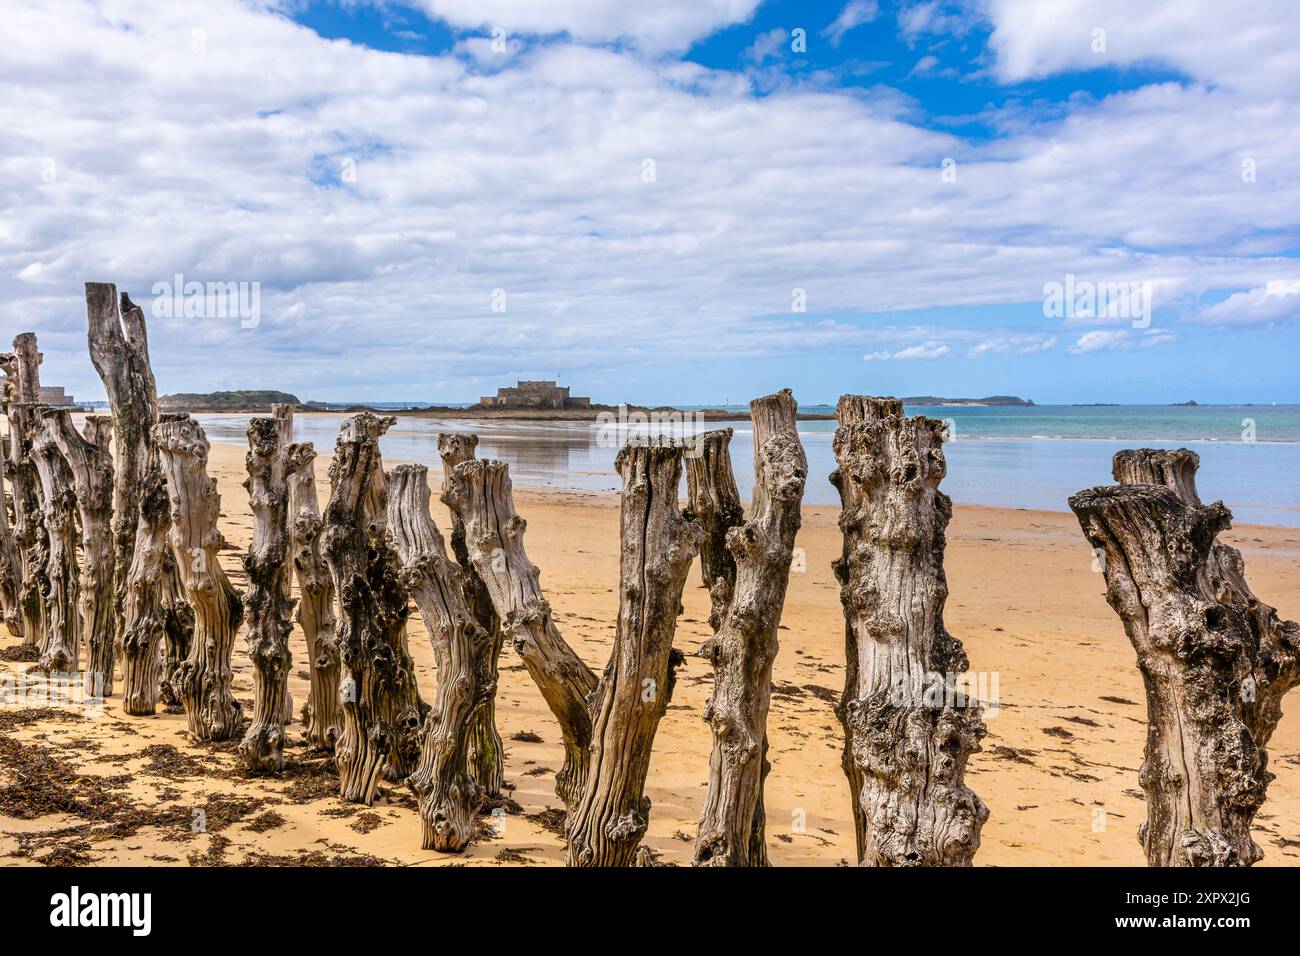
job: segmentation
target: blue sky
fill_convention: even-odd
[[[150,308],[154,358],[162,391],[276,387],[321,400],[471,400],[519,377],[553,377],[600,401],[733,403],[788,385],[805,402],[833,401],[840,393],[1023,395],[1041,402],[1299,402],[1300,295],[1299,75],[1296,5],[1269,0],[1233,12],[1214,2],[1062,2],[1049,8],[1026,0],[789,2],[678,0],[639,6],[616,0],[358,0],[354,2],[105,0],[22,7],[0,27],[8,56],[0,66],[0,117],[11,134],[0,147],[0,310],[8,335],[34,328],[46,354],[45,378],[86,399],[103,396],[85,353],[82,281],[114,281]],[[257,290],[255,322],[202,309],[187,318],[158,311],[179,274],[186,281],[240,283]],[[1081,299],[1063,314],[1044,307],[1051,286],[1134,290],[1108,314]]]

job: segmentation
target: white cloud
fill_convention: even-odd
[[[678,51],[726,26],[749,21],[760,0],[656,0],[647,4],[625,0],[409,0],[410,4],[456,28],[467,30],[503,29],[509,33],[544,35],[567,33],[578,41],[599,42],[626,40],[649,52]]]
[[[1256,0],[1243,9],[1221,0],[1065,0],[980,0],[980,5],[995,27],[989,44],[996,55],[996,72],[1003,81],[1014,82],[1071,70],[1146,65],[1169,66],[1199,79],[1231,85],[1245,92],[1280,92],[1300,80],[1300,59],[1295,52],[1295,38],[1300,29],[1300,5],[1291,0]],[[1104,51],[1094,51],[1096,30],[1104,31]]]
[[[879,325],[879,316],[919,309],[1030,303],[1067,267],[1082,275],[1159,281],[1191,298],[1262,286],[1296,269],[1286,255],[1300,224],[1300,186],[1286,166],[1300,151],[1300,106],[1295,98],[1166,84],[1071,106],[1049,120],[1015,109],[985,117],[1002,134],[985,145],[924,128],[890,96],[798,87],[756,97],[745,74],[570,43],[526,44],[500,68],[483,70],[472,49],[441,57],[394,54],[333,40],[246,4],[213,0],[204,8],[143,0],[19,5],[0,19],[0,128],[0,323],[39,332],[52,382],[98,392],[86,355],[82,281],[111,280],[143,300],[155,281],[172,277],[261,282],[263,321],[255,332],[217,322],[159,322],[151,332],[163,390],[268,384],[323,398],[421,394],[441,383],[451,399],[510,377],[570,368],[586,380],[643,363],[708,355],[781,356],[824,350],[894,355],[933,341],[966,352],[1004,332]],[[793,288],[807,289],[810,315],[789,313]],[[1241,156],[1258,157],[1258,181],[1241,182]],[[942,157],[960,157],[957,182],[940,179]],[[506,312],[491,311],[492,289],[507,291]]]
[[[774,29],[760,34],[745,52],[746,58],[755,63],[760,64],[773,57],[782,49],[789,35],[785,29],[781,28]]]
[[[1163,330],[1148,330],[1142,334],[1136,334],[1130,330],[1094,330],[1081,335],[1074,345],[1070,347],[1069,352],[1076,355],[1108,350],[1138,348],[1148,348],[1171,343],[1177,338],[1173,333]]]
[[[1290,321],[1300,318],[1300,280],[1273,280],[1260,287],[1233,294],[1223,301],[1208,307],[1193,315],[1190,320],[1196,323],[1218,325],[1267,324]]]
[[[1021,335],[1017,334],[983,339],[968,350],[969,357],[979,357],[987,355],[1033,355],[1051,350],[1057,343],[1057,337],[1050,336]]]
[[[863,361],[871,361],[891,359],[896,360],[935,359],[949,354],[951,350],[948,345],[935,341],[928,341],[923,343],[909,346],[894,352],[880,351],[869,353],[863,356]]]
[[[876,0],[849,0],[832,23],[822,31],[822,35],[827,37],[832,47],[838,48],[846,34],[857,27],[873,21],[879,15],[879,8]]]

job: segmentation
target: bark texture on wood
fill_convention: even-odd
[[[170,523],[170,504],[161,467],[154,464],[146,474],[142,487],[138,528],[134,538],[135,549],[126,584],[122,645],[123,685],[122,706],[125,713],[137,716],[150,716],[155,713],[162,687],[163,643],[168,607],[170,573],[165,566],[174,561],[168,538]]]
[[[523,542],[527,522],[515,511],[507,465],[496,461],[470,460],[455,466],[442,497],[463,522],[469,561],[486,587],[504,629],[559,724],[565,752],[564,763],[556,777],[556,793],[570,810],[582,792],[588,773],[592,735],[588,696],[596,689],[597,677],[565,642],[552,617],[550,606],[540,588],[540,570],[529,561]]]
[[[43,426],[62,456],[70,472],[81,526],[82,559],[79,568],[80,602],[80,625],[87,653],[84,677],[86,694],[96,697],[109,697],[113,692],[115,654],[114,555],[111,528],[114,473],[110,451],[111,421],[106,416],[90,415],[85,418],[84,435],[76,430],[69,410],[47,408],[43,413]]]
[[[567,863],[571,866],[631,866],[648,823],[650,804],[644,786],[656,730],[671,698],[675,680],[674,670],[684,658],[672,646],[685,581],[703,534],[698,524],[683,517],[678,508],[682,448],[630,445],[621,450],[615,463],[623,482],[620,518],[620,606],[612,655],[591,698],[592,760],[584,791],[569,813]]]
[[[961,643],[946,631],[941,617],[948,590],[942,562],[952,503],[937,487],[947,471],[941,446],[945,424],[921,416],[907,420],[899,400],[844,395],[839,402],[834,448],[838,467],[831,477],[842,498],[843,557],[834,563],[846,619],[847,682],[839,715],[846,732],[844,767],[850,783],[861,864],[876,866],[970,866],[989,810],[964,783],[965,765],[986,731],[978,701],[967,699],[954,685],[969,664]]]
[[[321,552],[322,519],[315,479],[316,450],[310,442],[292,446],[289,479],[290,535],[294,568],[299,588],[297,619],[304,633],[310,665],[310,692],[303,714],[308,745],[314,750],[332,752],[341,733],[342,719],[339,700],[339,663],[335,635],[334,585]]]
[[[23,637],[19,598],[22,581],[22,568],[21,561],[10,523],[8,506],[5,491],[8,455],[6,438],[4,451],[0,461],[0,614],[7,629],[16,637]]]
[[[718,866],[767,866],[763,788],[768,769],[766,724],[769,711],[772,667],[778,648],[778,633],[793,557],[794,541],[802,520],[800,511],[808,464],[796,429],[796,402],[789,389],[750,403],[753,426],[755,482],[749,520],[726,531],[725,545],[735,568],[734,588],[727,604],[720,611],[720,629],[699,650],[715,667],[714,687],[704,716],[714,732],[708,782],[695,853],[695,864]],[[717,465],[696,477],[701,497],[725,498],[728,483],[734,491],[730,469]]]
[[[399,577],[399,561],[386,535],[386,508],[379,438],[393,421],[362,413],[347,420],[341,429],[330,471],[331,494],[326,513],[322,548],[339,600],[337,643],[340,655],[342,732],[335,751],[342,800],[372,804],[380,778],[392,767],[409,761],[412,770],[419,756],[419,732],[427,707],[420,699],[404,637],[409,601]]]
[[[1087,538],[1101,558],[1109,599],[1134,646],[1146,688],[1149,726],[1140,780],[1147,797],[1148,815],[1138,832],[1150,866],[1250,866],[1264,855],[1251,839],[1250,828],[1270,780],[1265,747],[1280,715],[1280,697],[1297,683],[1296,660],[1300,629],[1254,597],[1245,583],[1240,553],[1215,538],[1230,526],[1231,514],[1221,503],[1203,507],[1196,492],[1195,473],[1199,460],[1194,452],[1142,450],[1119,452],[1112,471],[1121,486],[1083,491],[1069,500]]]
[[[34,432],[35,405],[22,400],[24,391],[20,378],[20,361],[16,353],[0,354],[0,368],[6,373],[4,396],[9,429],[5,471],[11,490],[14,513],[13,540],[19,559],[21,572],[18,593],[18,622],[25,646],[38,646],[44,639],[44,585],[48,555],[48,542],[43,522],[39,477],[31,457],[31,442]]]
[[[47,536],[47,554],[44,615],[45,632],[42,636],[38,666],[49,673],[73,673],[78,671],[81,631],[78,610],[80,587],[77,554],[78,540],[76,502],[71,472],[50,433],[43,429],[36,431],[31,444],[31,454],[39,477],[43,522]],[[33,420],[45,406],[34,406]]]
[[[403,464],[390,473],[388,522],[402,566],[402,577],[421,614],[432,645],[438,677],[437,696],[423,728],[420,763],[407,781],[418,796],[423,829],[423,848],[458,853],[468,845],[475,831],[475,815],[481,802],[481,789],[470,774],[469,749],[475,717],[494,692],[490,664],[492,639],[475,618],[467,600],[471,588],[464,571],[449,559],[442,537],[430,515],[427,467]]]
[[[287,407],[278,406],[275,418],[252,418],[248,428],[247,479],[245,484],[254,518],[254,536],[242,563],[249,581],[243,604],[248,652],[254,668],[254,713],[238,749],[239,758],[250,771],[279,771],[284,767],[285,707],[289,672],[292,662],[288,639],[292,630],[291,567],[289,561],[288,484],[292,438],[292,416]]]
[[[731,602],[736,576],[735,558],[727,547],[727,532],[743,522],[743,506],[736,486],[729,449],[733,428],[705,432],[700,438],[699,454],[686,459],[685,465],[688,489],[688,506],[685,514],[700,524],[705,534],[700,550],[702,582],[710,594],[711,608],[709,622],[712,630],[716,633]]]
[[[469,558],[464,523],[458,513],[451,511],[451,545],[456,561],[465,573],[468,602],[475,619],[490,637],[492,644],[489,665],[489,679],[492,689],[484,703],[475,713],[470,732],[470,774],[488,797],[500,797],[504,784],[504,747],[495,722],[496,687],[499,680],[499,659],[504,641],[504,632],[486,587]],[[445,493],[450,486],[450,476],[457,465],[474,458],[479,437],[470,433],[441,433],[437,441],[444,475],[441,491]]]
[[[223,541],[218,525],[220,499],[215,480],[207,475],[209,444],[200,425],[187,415],[164,415],[153,430],[166,482],[171,508],[170,540],[176,557],[185,594],[196,618],[189,655],[172,676],[184,703],[190,733],[199,741],[229,740],[239,734],[243,723],[242,704],[231,695],[231,651],[242,617],[241,595],[231,584],[218,560]]]

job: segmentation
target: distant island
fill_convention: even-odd
[[[304,406],[297,397],[289,393],[273,390],[238,390],[207,393],[180,393],[161,396],[159,400],[160,410],[166,412],[250,412],[269,411],[272,404],[288,404]]]

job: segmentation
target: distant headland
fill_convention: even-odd
[[[499,388],[495,396],[486,396],[470,406],[430,405],[396,409],[360,404],[345,405],[301,400],[291,393],[275,390],[231,390],[206,393],[177,393],[159,398],[160,409],[165,412],[216,413],[269,413],[272,404],[291,404],[303,411],[351,413],[369,411],[410,417],[539,420],[596,420],[604,413],[617,413],[621,407],[632,412],[668,414],[681,410],[673,406],[610,405],[592,402],[588,397],[571,396],[569,387],[558,386],[554,380],[519,381],[515,386]],[[926,395],[901,398],[905,405],[925,407],[1033,407],[1034,401],[1014,396],[997,395],[980,398],[952,398]],[[693,407],[693,412],[713,421],[748,421],[748,413],[734,408]],[[799,420],[835,420],[834,412],[800,412]]]

